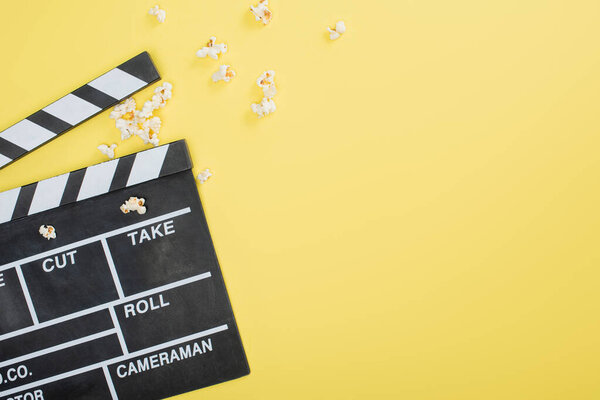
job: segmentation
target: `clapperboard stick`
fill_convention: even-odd
[[[93,80],[8,128],[0,133],[0,169],[6,166],[90,118],[111,107],[140,90],[160,79],[159,74],[147,52],[143,52],[113,69]]]

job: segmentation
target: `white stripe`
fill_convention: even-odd
[[[94,334],[77,339],[57,345],[44,349],[27,354],[19,357],[4,361],[0,363],[0,368],[1,368],[27,360],[52,353],[58,351],[66,349],[72,347],[95,340],[100,338],[108,336],[116,333],[115,329],[111,329],[105,331]]]
[[[114,307],[109,307],[109,310],[113,324],[116,330],[118,339],[122,350],[125,355],[129,354],[129,353],[119,322],[115,312]]]
[[[122,299],[125,297],[123,291],[116,269],[113,258],[105,238],[102,238],[101,241],[105,256],[108,262],[109,267],[119,298]]]
[[[155,352],[187,342],[211,335],[217,333],[228,330],[228,325],[224,324],[201,332],[145,349],[132,353],[127,356],[121,356],[74,370],[14,388],[0,393],[0,397],[8,396],[15,393],[61,380],[67,378],[82,374],[87,372],[113,364],[134,359],[140,356]]]
[[[147,82],[143,81],[132,75],[122,70],[116,68],[91,81],[88,85],[107,94],[112,97],[119,100],[123,99],[138,90],[147,85]]]
[[[86,101],[70,93],[46,107],[42,110],[72,125],[76,125],[82,121],[101,111],[101,109],[93,104]]]
[[[108,192],[119,161],[118,159],[95,165],[87,168],[85,174],[77,199],[78,201],[93,197],[98,195],[107,193]]]
[[[48,141],[56,136],[54,133],[39,125],[29,120],[25,119],[0,132],[0,137],[9,141],[24,149],[29,151]]]
[[[164,291],[169,290],[211,277],[210,271],[202,274],[171,283],[166,285],[133,295],[121,300],[117,300],[74,313],[41,323],[36,326],[32,326],[28,327],[2,335],[0,335],[0,341],[8,339],[61,323],[93,313],[104,310],[109,307],[125,304],[131,301],[156,294]]]
[[[9,163],[13,160],[1,154],[0,155],[0,167],[1,167]]]
[[[164,145],[153,149],[138,153],[136,155],[127,183],[127,187],[143,182],[158,178],[168,149],[170,145]]]
[[[102,367],[107,383],[112,399],[113,400],[118,400],[118,397],[111,377],[107,367],[108,366],[104,365]]]
[[[66,186],[69,175],[69,173],[58,176],[38,182],[28,214],[29,215],[51,209],[59,206]]]
[[[21,265],[29,263],[33,261],[71,249],[79,247],[99,241],[103,238],[107,238],[118,235],[149,225],[192,212],[191,211],[190,207],[185,208],[134,224],[108,232],[95,236],[44,252],[18,260],[0,266],[0,271],[12,268],[17,265]]]
[[[21,266],[17,265],[15,268],[17,273],[27,305],[33,321],[34,325],[38,325],[39,321],[36,312],[27,286],[22,272]]]
[[[0,223],[6,222],[11,220],[17,201],[21,189],[20,187],[4,192],[0,192]]]

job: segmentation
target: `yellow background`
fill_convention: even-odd
[[[429,0],[340,0],[270,1],[275,16],[269,27],[258,24],[247,10],[252,1],[160,1],[168,16],[163,25],[147,14],[154,1],[52,1],[2,2],[0,127],[5,128],[141,51],[148,49],[164,79],[174,84],[174,98],[158,114],[163,118],[162,143],[186,138],[195,164],[194,173],[209,167],[215,175],[199,188],[252,370],[251,376],[184,395],[178,399],[487,399],[600,399],[599,249],[600,101],[600,3],[596,0]],[[107,111],[0,172],[0,191],[106,160],[95,146],[121,142]],[[263,70],[273,68],[277,74],[276,113],[258,121],[249,106],[262,98],[254,81]],[[211,35],[229,44],[229,51],[218,61],[194,57]],[[214,84],[209,77],[221,63],[232,64],[238,75],[230,84]],[[342,18],[349,29],[341,39],[331,43],[324,29]],[[119,156],[147,148],[135,137],[117,147]],[[135,95],[139,103],[150,97],[152,88]]]

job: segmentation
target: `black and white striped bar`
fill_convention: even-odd
[[[68,173],[4,192],[0,192],[0,224],[12,221],[27,216],[55,208],[67,204],[92,198],[106,193],[131,186],[192,168],[191,160],[184,140],[175,142]]]
[[[147,86],[159,80],[160,76],[147,52],[143,52],[49,105],[10,127],[0,133],[0,169],[95,115],[109,108]]]

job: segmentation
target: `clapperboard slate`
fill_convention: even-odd
[[[131,399],[160,399],[246,375],[249,369],[201,204],[186,143],[182,140],[8,191],[0,194],[0,400]],[[147,213],[122,214],[119,206],[131,196],[146,198]],[[37,230],[44,224],[54,225],[57,239],[47,240]]]
[[[0,132],[0,169],[4,167],[103,111],[113,106],[138,91],[159,80],[160,76],[147,52],[143,52],[68,94],[6,129]]]

